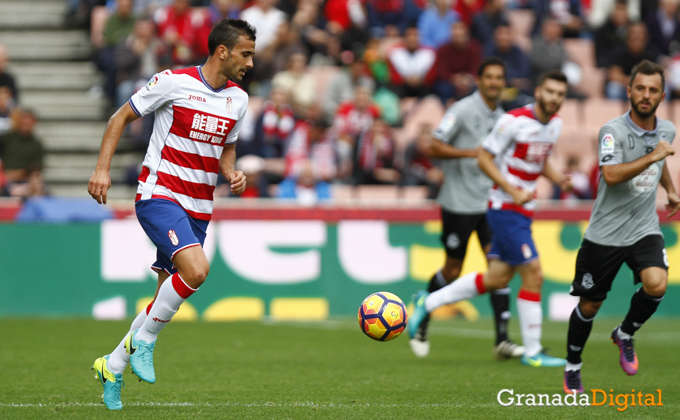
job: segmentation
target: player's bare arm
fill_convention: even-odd
[[[236,155],[235,148],[235,144],[226,144],[219,162],[220,171],[225,178],[230,181],[231,191],[234,194],[239,195],[245,190],[246,184],[246,178],[242,171],[235,171],[235,165]]]
[[[127,102],[111,116],[108,122],[103,138],[96,168],[90,179],[88,186],[88,193],[100,204],[106,204],[107,200],[107,192],[111,185],[110,173],[109,173],[111,161],[124,129],[133,121],[139,118]]]
[[[612,165],[606,165],[601,167],[605,182],[610,186],[627,181],[635,177],[652,164],[674,154],[675,152],[670,143],[662,140],[657,145],[655,149],[650,153],[634,161]]]
[[[431,136],[428,148],[428,153],[429,157],[439,159],[475,158],[481,148],[468,149],[458,148],[440,141]]]
[[[670,213],[666,217],[669,218],[677,214],[680,209],[680,199],[675,188],[667,165],[664,165],[659,182],[666,191],[667,192],[668,202],[665,206],[666,210]]]
[[[558,171],[546,160],[544,164],[543,170],[541,174],[555,184],[560,186],[561,189],[565,191],[572,191],[573,187],[570,176],[563,174]]]
[[[515,204],[520,205],[530,202],[533,198],[533,194],[527,191],[521,190],[513,186],[507,181],[493,161],[495,156],[485,149],[481,149],[478,155],[478,163],[483,172],[497,185],[512,196]]]

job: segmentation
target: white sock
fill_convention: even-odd
[[[573,364],[568,362],[566,364],[565,371],[573,371],[580,370],[582,366],[582,362],[577,364]]]
[[[617,333],[618,337],[623,340],[627,340],[631,339],[631,335],[622,331],[622,330],[619,325],[619,327]]]
[[[158,334],[172,318],[186,298],[193,294],[196,290],[189,287],[181,278],[178,272],[163,283],[160,288],[156,299],[147,317],[137,334],[137,338],[145,341],[150,344],[155,341]]]
[[[125,341],[129,332],[141,327],[147,317],[147,308],[144,308],[136,317],[133,321],[128,332],[116,348],[111,354],[107,363],[107,366],[110,371],[115,374],[123,373],[129,362],[129,354],[127,354],[125,347]]]
[[[441,306],[472,298],[478,295],[486,292],[482,283],[483,275],[476,272],[472,272],[462,276],[455,280],[450,284],[428,295],[425,301],[425,308],[428,313]]]
[[[542,324],[542,310],[539,293],[528,292],[522,289],[519,292],[517,300],[517,309],[525,354],[528,357],[532,357],[538,354],[542,348],[541,344]]]

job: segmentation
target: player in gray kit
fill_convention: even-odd
[[[611,338],[620,351],[619,362],[625,373],[635,375],[638,369],[638,360],[634,350],[632,336],[656,310],[666,291],[668,275],[668,260],[656,210],[657,185],[661,184],[668,194],[668,217],[675,215],[680,208],[680,201],[665,163],[665,157],[675,154],[671,145],[677,131],[670,121],[657,118],[654,113],[664,97],[665,82],[662,67],[646,60],[634,67],[628,88],[631,111],[606,123],[599,132],[599,164],[602,172],[596,200],[591,215],[590,222],[576,260],[576,271],[571,294],[581,298],[570,318],[567,345],[568,354],[563,386],[565,393],[578,393],[584,390],[581,379],[582,352],[591,330],[594,317],[605,299],[615,277],[624,262],[633,270],[635,284],[641,282],[642,286],[633,295],[629,311],[621,324],[614,328]]]
[[[506,69],[505,64],[500,58],[490,57],[480,62],[477,81],[478,90],[450,107],[433,133],[429,151],[431,157],[440,159],[446,177],[437,200],[441,207],[443,230],[441,239],[447,254],[444,266],[434,274],[429,283],[427,291],[431,293],[449,284],[460,275],[470,235],[476,231],[484,253],[488,253],[491,246],[491,230],[485,218],[488,205],[488,192],[493,183],[480,169],[476,159],[482,140],[487,137],[504,111],[500,106],[499,97],[505,85]],[[507,325],[509,317],[509,287],[490,294],[496,322],[496,345],[493,352],[500,358],[521,357],[524,348],[507,339]],[[424,357],[429,354],[430,345],[427,335],[428,319],[425,319],[411,337],[410,344],[415,356]]]

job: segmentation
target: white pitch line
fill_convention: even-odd
[[[292,408],[299,407],[322,408],[388,408],[392,407],[401,408],[413,407],[418,408],[435,408],[439,407],[448,408],[464,408],[487,407],[494,406],[494,404],[455,404],[451,403],[439,404],[358,404],[326,403],[320,404],[308,402],[302,403],[289,403],[279,404],[271,402],[263,403],[194,403],[188,402],[172,403],[150,402],[145,403],[141,402],[135,403],[125,403],[123,407],[257,407],[277,407]],[[0,407],[15,408],[48,408],[89,407],[103,407],[103,403],[81,403],[75,402],[73,403],[0,403]]]

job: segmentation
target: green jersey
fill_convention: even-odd
[[[485,213],[488,207],[488,193],[493,183],[479,167],[476,158],[441,159],[442,168],[445,175],[445,179],[436,201],[446,210],[454,213],[469,214]],[[488,107],[482,98],[478,91],[452,105],[446,112],[439,125],[433,133],[433,138],[461,149],[476,149],[492,130],[496,122],[504,112],[499,103],[494,111]]]
[[[601,174],[595,203],[591,214],[590,223],[584,235],[585,239],[598,244],[608,246],[628,246],[649,235],[661,235],[656,207],[657,188],[665,160],[661,160],[652,164],[630,180],[609,187]],[[656,118],[656,128],[651,131],[644,130],[632,122],[629,112],[610,121],[602,127],[599,133],[599,166],[603,166],[620,164],[634,161],[653,151],[661,139],[672,144],[677,130],[670,121]]]

